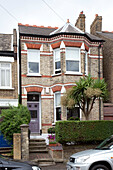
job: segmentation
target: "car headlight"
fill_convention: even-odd
[[[76,158],[76,163],[82,163],[86,161],[88,159],[89,159],[90,156],[84,156]]]
[[[40,168],[36,166],[32,166],[32,169],[35,170],[42,170]]]

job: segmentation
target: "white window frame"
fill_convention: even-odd
[[[74,60],[74,59],[70,57],[69,60],[76,61],[79,61],[79,71],[67,71],[67,67],[66,69],[66,73],[69,74],[80,74],[81,72],[81,61],[80,52],[80,48],[72,47],[66,47],[66,62],[68,60],[67,51],[68,50],[78,50],[78,55],[79,53],[78,59],[76,59]]]
[[[34,49],[27,49],[28,53],[27,51],[27,68],[28,72],[27,70],[28,74],[26,75],[31,76],[36,76],[40,75],[40,50]],[[30,73],[29,70],[29,62],[38,63],[39,65],[39,72],[37,73]],[[32,60],[28,58],[30,58],[29,55],[29,51],[30,53],[33,52],[37,53],[37,57],[36,55],[37,60]]]
[[[6,79],[6,70],[9,70],[10,72],[10,82],[9,86],[4,85],[6,86],[1,86],[1,78],[0,79],[0,89],[11,89],[12,87],[12,66],[10,62],[0,62],[0,77],[3,77],[1,75],[1,70],[5,70],[5,84],[7,80]],[[2,69],[1,65],[3,64],[9,64],[9,67],[3,67]]]
[[[58,49],[54,49],[54,74],[61,74],[61,68],[59,69],[55,69],[55,63],[56,63],[55,59],[56,55],[56,52],[59,52],[59,60],[56,60],[59,61],[60,61],[60,65],[61,63],[60,51],[60,48],[56,48]],[[55,73],[56,71],[60,71],[60,73]]]
[[[85,70],[85,75],[89,74],[88,73],[88,53],[89,52],[85,51],[85,61],[84,65],[86,69]]]
[[[61,120],[56,120],[56,108],[61,107],[61,105],[57,106],[56,105],[55,96],[56,94],[60,94],[60,98],[61,96],[61,92],[59,91],[57,92],[55,92],[54,95],[54,124],[56,121],[60,121]]]

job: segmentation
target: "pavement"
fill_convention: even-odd
[[[43,170],[66,170],[66,163],[56,163],[56,165],[47,166],[43,167],[40,168]]]

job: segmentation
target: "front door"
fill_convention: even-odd
[[[32,134],[33,133],[39,133],[40,131],[40,115],[39,117],[40,113],[39,107],[40,101],[40,94],[39,94],[35,92],[30,92],[32,93],[28,93],[27,96],[27,106],[31,114],[31,120],[29,124],[29,128]]]
[[[31,114],[31,120],[29,124],[29,128],[32,133],[39,133],[39,103],[29,103],[31,102],[27,103],[28,108]]]

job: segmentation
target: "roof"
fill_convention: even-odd
[[[96,33],[106,38],[113,40],[113,32],[103,31],[102,32],[98,32]]]
[[[19,26],[19,33],[22,35],[41,36],[45,36],[49,37],[60,34],[75,34],[85,36],[92,41],[102,41],[102,39],[86,32],[81,31],[81,30],[73,25],[69,22],[68,21],[65,25],[59,28],[57,27],[49,27],[51,26],[47,27],[41,26],[40,27],[35,25],[33,26],[28,25],[28,24],[26,25],[18,24]]]
[[[51,33],[49,34],[51,35],[61,33],[79,33],[83,34],[84,32],[81,31],[81,30],[74,26],[69,22],[68,21],[65,25]]]
[[[31,26],[27,24],[26,25],[18,24],[19,26],[19,32],[22,34],[26,34],[39,35],[43,35],[47,36],[52,32],[58,28],[59,27],[51,27],[37,26],[36,25],[32,26]]]

